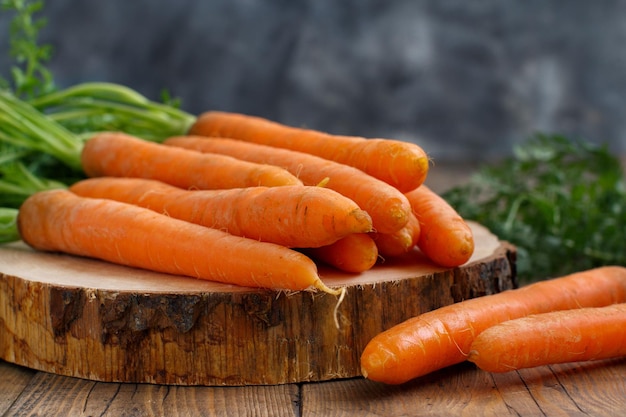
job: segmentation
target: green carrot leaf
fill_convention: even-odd
[[[620,162],[606,147],[557,135],[537,135],[515,149],[512,156],[498,164],[484,166],[466,183],[445,192],[443,196],[465,218],[474,220],[488,227],[503,240],[513,243],[517,248],[517,270],[520,282],[546,278],[608,264],[626,264],[626,240],[623,235],[626,224],[626,192],[624,172]]]
[[[52,46],[38,43],[40,32],[45,26],[47,22],[45,18],[38,18],[34,16],[43,9],[43,0],[0,0],[0,6],[3,11],[14,13],[9,26],[9,34],[10,56],[14,59],[14,64],[11,69],[11,82],[3,79],[0,84],[4,89],[11,87],[15,95],[22,98],[30,98],[53,91],[55,87],[51,72],[46,66],[52,55]]]

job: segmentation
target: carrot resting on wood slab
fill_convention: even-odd
[[[329,245],[315,248],[307,248],[301,249],[305,254],[313,259],[323,262],[345,272],[352,273],[360,273],[369,270],[375,265],[378,258],[378,249],[375,243],[368,233],[360,233],[358,234],[350,234]]]
[[[626,356],[626,303],[621,303],[603,307],[591,307],[537,314],[507,321],[489,328],[477,336],[471,346],[468,359],[482,369],[491,372],[505,372],[519,369],[560,363],[606,359]]]
[[[124,133],[108,132],[96,134],[86,142],[81,155],[83,169],[88,177],[107,176],[148,178],[159,180],[183,188],[212,189],[234,188],[256,186],[302,185],[301,181],[284,169],[270,165],[253,163],[218,154],[204,154],[185,149],[171,147],[143,140]]]
[[[462,265],[470,259],[474,251],[475,244],[472,231],[461,215],[440,196],[424,184],[416,189],[405,194],[411,205],[412,209],[420,224],[420,233],[417,245],[424,254],[435,263],[447,267],[454,267]]]
[[[407,224],[401,229],[392,233],[383,233],[373,232],[369,234],[373,239],[378,249],[379,254],[384,258],[387,257],[397,257],[407,253],[414,249],[418,241],[420,233],[420,224],[415,215],[411,213]]]
[[[282,290],[303,290],[316,289],[336,295],[342,291],[327,287],[319,278],[316,264],[303,254],[283,246],[235,236],[219,230],[208,228],[164,215],[145,208],[112,200],[81,197],[67,190],[51,190],[36,193],[27,198],[20,208],[18,216],[18,229],[24,242],[37,250],[58,252],[100,259],[117,264],[177,275],[182,275],[236,285]]]
[[[333,190],[314,186],[252,187],[216,190],[186,190],[155,180],[134,178],[98,177],[80,181],[70,186],[70,191],[85,197],[111,199],[144,207],[175,218],[226,231],[231,234],[290,247],[315,247],[328,245],[351,233],[364,233],[373,230],[370,216],[353,201]]]
[[[181,136],[167,139],[162,144],[205,152],[222,154],[252,162],[275,165],[284,168],[296,176],[306,185],[316,185],[328,178],[324,186],[334,190],[351,199],[371,216],[374,229],[381,232],[394,232],[406,225],[411,209],[408,199],[394,187],[367,174],[362,171],[350,166],[305,153],[225,138],[215,138],[199,136]]]
[[[428,312],[409,319],[377,335],[366,345],[361,357],[362,374],[373,380],[394,384],[402,383],[431,372],[466,360],[476,337],[488,328],[505,321],[540,313],[586,307],[599,307],[626,302],[626,267],[608,266],[579,272],[555,279],[541,281],[516,289],[463,301]]]
[[[333,135],[314,130],[292,127],[255,116],[226,112],[210,111],[200,115],[190,129],[188,134],[215,137],[225,137],[308,153],[355,167],[375,177],[392,185],[401,191],[406,192],[416,188],[424,182],[429,168],[429,158],[422,148],[416,144],[399,140]]]

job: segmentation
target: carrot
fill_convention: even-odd
[[[188,191],[154,180],[131,178],[100,177],[79,181],[70,187],[70,191],[85,197],[106,198],[140,206],[186,221],[226,231],[231,234],[290,247],[316,247],[330,244],[349,234],[369,232],[372,227],[370,216],[351,200],[328,188],[309,186],[253,187],[217,190],[206,190]]]
[[[538,314],[504,322],[489,328],[476,337],[471,346],[468,359],[482,369],[491,372],[505,372],[519,369],[560,363],[606,359],[626,356],[626,302],[603,307],[592,307]]]
[[[575,273],[555,279],[537,282],[517,289],[467,300],[418,315],[392,327],[376,336],[366,345],[361,357],[362,374],[373,380],[394,384],[398,384],[450,365],[465,361],[476,336],[488,328],[505,321],[534,314],[585,307],[599,307],[626,301],[626,267],[608,266]]]
[[[183,188],[211,189],[244,187],[261,185],[268,186],[299,185],[303,184],[293,175],[279,167],[251,163],[223,155],[204,155],[184,149],[176,149],[157,143],[147,141],[122,133],[99,133],[87,141],[81,155],[81,159],[84,171],[90,177],[105,176],[138,177],[159,180]]]
[[[335,190],[354,201],[371,216],[374,228],[378,231],[387,233],[399,230],[407,223],[411,208],[407,198],[395,188],[353,167],[301,152],[223,138],[213,138],[197,136],[181,136],[167,139],[164,144],[205,152],[220,153],[251,162],[271,164],[284,168],[299,178],[306,185],[316,185],[328,178],[325,187]]]
[[[469,260],[474,251],[474,242],[472,230],[463,218],[440,196],[425,185],[423,185],[416,189],[405,194],[409,201],[413,211],[420,223],[420,234],[417,245],[424,254],[435,263],[447,267],[454,267],[462,265]]]
[[[326,246],[315,248],[308,248],[303,250],[305,254],[316,260],[323,262],[345,272],[352,273],[360,273],[371,269],[376,263],[378,256],[378,250],[372,238],[367,233],[358,233],[349,235],[332,244]]]
[[[387,183],[404,192],[414,189],[423,183],[428,173],[429,163],[428,156],[421,147],[413,143],[389,139],[368,139],[361,137],[333,135],[314,130],[291,127],[258,117],[234,113],[212,111],[201,114],[189,130],[189,134],[214,137],[226,137],[313,154],[324,158],[355,167]]]
[[[35,193],[26,199],[20,208],[18,216],[18,229],[23,240],[36,250],[59,252],[75,255],[96,258],[118,264],[160,272],[245,286],[275,289],[298,290],[318,289],[331,294],[338,294],[342,291],[329,288],[319,278],[316,265],[313,261],[297,251],[278,245],[231,235],[220,230],[208,228],[164,215],[145,208],[111,200],[80,197],[67,190],[58,189]]]
[[[370,234],[374,240],[379,253],[383,257],[395,257],[400,256],[409,252],[416,246],[419,238],[420,230],[420,224],[415,215],[411,213],[407,224],[401,229],[392,233],[381,233],[373,232]]]

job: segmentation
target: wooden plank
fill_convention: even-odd
[[[5,362],[0,359],[0,415],[7,415],[6,412],[17,399],[34,376],[36,372],[32,370]]]
[[[230,416],[235,415],[293,417],[297,416],[298,385],[254,386],[233,388],[225,387],[191,387],[137,384],[103,383],[39,372],[8,410],[6,415],[62,417],[72,416],[129,417],[152,416]]]
[[[626,358],[610,361],[554,365],[500,374],[492,374],[476,369],[472,364],[466,363],[453,366],[400,385],[387,385],[359,378],[314,384],[307,383],[302,386],[302,417],[323,416],[327,417],[386,415],[421,416],[462,415],[473,416],[607,416],[625,415],[626,409]]]
[[[562,364],[526,369],[515,372],[499,374],[491,374],[494,382],[513,414],[523,415],[527,404],[531,401],[535,403],[543,415],[554,416],[609,416],[623,415],[626,411],[626,358],[613,360]]]
[[[387,415],[420,416],[464,415],[473,416],[485,415],[504,416],[508,415],[508,408],[487,374],[476,371],[473,365],[464,363],[441,370],[401,385],[388,385],[358,378],[344,381],[336,381],[319,384],[304,384],[302,388],[302,417],[317,416],[355,416]],[[529,412],[522,415],[536,415],[539,409],[531,403]]]

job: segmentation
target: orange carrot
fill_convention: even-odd
[[[555,279],[537,282],[517,289],[467,300],[424,313],[396,325],[374,337],[366,346],[361,357],[362,374],[373,380],[394,384],[402,383],[436,370],[464,361],[476,336],[488,328],[505,321],[534,314],[585,307],[597,307],[626,302],[626,267],[610,266],[583,271]]]
[[[482,369],[491,372],[505,372],[519,369],[560,363],[606,359],[626,356],[626,303],[622,303],[603,307],[592,307],[538,314],[507,321],[489,328],[477,336],[471,346],[468,359]]]
[[[378,251],[376,245],[370,236],[364,232],[359,234],[352,234],[345,237],[332,244],[326,246],[315,248],[308,248],[303,250],[305,254],[316,260],[323,262],[345,272],[354,273],[360,273],[371,269],[376,263],[378,256]]]
[[[137,205],[183,220],[226,231],[231,234],[290,247],[316,247],[330,244],[349,234],[369,232],[372,227],[370,216],[351,200],[328,188],[309,186],[257,187],[216,190],[206,190],[188,191],[154,180],[131,178],[100,177],[79,181],[70,187],[70,191],[85,197],[106,198]]]
[[[353,167],[318,157],[310,154],[224,138],[213,138],[198,136],[183,136],[167,139],[163,144],[191,149],[202,152],[220,153],[251,162],[271,164],[284,168],[299,178],[306,185],[316,185],[328,178],[325,187],[335,190],[354,201],[371,216],[374,228],[378,231],[387,233],[397,231],[407,223],[411,207],[406,197],[395,188]]]
[[[258,117],[234,113],[211,111],[200,115],[189,131],[189,135],[197,135],[215,137],[226,137],[313,154],[321,157],[355,167],[375,177],[392,185],[404,193],[416,188],[423,183],[428,173],[429,163],[428,156],[420,146],[407,142],[389,139],[368,139],[361,137],[333,135],[314,130],[291,127]]]
[[[417,244],[421,251],[430,259],[441,266],[450,267],[460,266],[469,260],[474,250],[474,242],[472,230],[462,217],[440,196],[423,184],[417,189],[405,194],[409,201],[413,211],[420,223],[420,236]]]
[[[317,289],[333,294],[338,294],[342,291],[329,288],[320,279],[314,262],[299,252],[282,246],[231,235],[220,230],[208,228],[164,215],[145,208],[111,200],[80,197],[69,191],[56,189],[33,194],[21,205],[18,216],[18,228],[23,240],[35,249],[95,258],[123,265],[161,272],[245,286],[275,289],[298,290]]]
[[[84,171],[89,177],[104,176],[139,177],[159,180],[183,188],[211,189],[244,187],[261,185],[268,186],[299,185],[303,184],[293,175],[279,167],[251,163],[223,155],[206,155],[188,150],[168,147],[161,144],[147,141],[122,133],[102,133],[96,135],[87,141],[82,152],[81,159]]]
[[[408,223],[401,229],[393,233],[387,233],[389,234],[373,232],[370,234],[374,240],[378,249],[379,254],[384,258],[388,257],[390,258],[400,256],[409,252],[416,246],[419,238],[420,230],[420,224],[415,215],[411,213]]]

